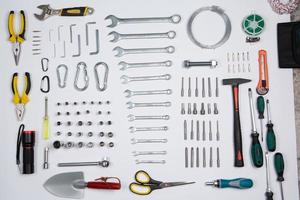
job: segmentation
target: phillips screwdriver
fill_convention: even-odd
[[[45,140],[49,139],[49,127],[48,112],[48,99],[49,98],[45,97],[45,114],[43,120],[43,137]]]
[[[254,108],[252,95],[252,91],[250,88],[248,89],[249,101],[251,117],[252,130],[251,131],[252,142],[251,147],[251,153],[252,161],[255,167],[261,167],[263,164],[263,154],[261,145],[259,141],[259,135],[256,129],[256,127],[254,115]]]
[[[269,164],[269,157],[268,152],[265,153],[266,167],[266,178],[267,188],[265,193],[266,199],[267,200],[273,200],[273,193],[270,186],[270,179]]]
[[[264,139],[263,135],[264,131],[263,130],[263,123],[264,115],[265,105],[265,101],[263,97],[264,96],[258,96],[256,103],[259,116],[257,117],[260,119],[261,133],[261,140],[263,143],[263,137]]]
[[[266,102],[267,106],[267,121],[268,119],[267,126],[267,138],[266,136],[267,143],[267,147],[268,151],[274,152],[276,149],[276,138],[274,133],[273,126],[271,119],[270,110],[269,100],[267,98]]]
[[[283,200],[284,200],[283,189],[282,183],[284,180],[283,174],[284,172],[284,162],[282,154],[278,152],[274,156],[274,161],[275,169],[277,176],[277,182],[278,180],[280,184],[281,198]]]
[[[248,189],[252,187],[253,185],[253,181],[251,179],[245,178],[237,178],[235,179],[219,179],[209,182],[205,182],[205,185],[210,185],[219,188],[229,188],[244,189]]]

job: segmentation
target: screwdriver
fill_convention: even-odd
[[[256,103],[258,112],[259,114],[258,118],[260,119],[261,133],[261,140],[263,143],[263,131],[264,133],[263,128],[263,121],[264,117],[265,103],[263,96],[258,96]]]
[[[251,153],[252,161],[255,167],[261,167],[263,164],[263,154],[261,145],[259,141],[259,135],[256,129],[256,127],[254,115],[254,110],[252,94],[252,91],[249,87],[248,92],[249,100],[251,119],[252,128],[251,133],[252,140],[251,149]]]
[[[273,192],[271,191],[270,182],[269,164],[269,157],[268,152],[265,153],[266,165],[266,178],[267,188],[265,194],[267,200],[273,200]]]
[[[269,100],[267,98],[266,102],[267,106],[267,121],[268,119],[267,126],[267,138],[266,136],[267,143],[267,147],[268,151],[274,152],[276,149],[276,138],[274,133],[273,126],[271,119],[270,110]]]
[[[49,128],[48,113],[48,99],[49,98],[45,97],[45,114],[43,120],[43,137],[45,140],[49,139]]]
[[[284,162],[282,154],[278,152],[274,156],[274,161],[275,169],[277,176],[277,182],[278,180],[280,184],[281,198],[283,200],[284,200],[283,189],[282,183],[284,180],[283,174],[284,172]]]
[[[235,179],[218,179],[210,182],[206,182],[205,185],[210,185],[219,188],[229,188],[244,189],[248,189],[252,187],[253,185],[253,181],[251,179],[245,178],[237,178]]]

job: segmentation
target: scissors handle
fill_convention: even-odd
[[[21,20],[20,23],[20,33],[17,35],[14,29],[14,18],[15,14],[14,11],[10,11],[8,19],[8,25],[9,37],[9,41],[15,43],[13,42],[23,43],[25,40],[25,33],[26,25],[25,14],[23,10],[21,10],[20,13]]]
[[[157,189],[161,189],[162,188],[158,185],[151,184],[150,186],[150,184],[146,185],[146,184],[135,183],[131,183],[129,187],[130,191],[136,194],[141,195],[149,195],[152,191]]]

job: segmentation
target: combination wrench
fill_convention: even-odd
[[[140,91],[133,91],[128,89],[124,91],[125,97],[129,98],[133,96],[144,95],[157,95],[164,94],[169,95],[173,92],[172,91],[171,89],[161,90],[156,90]]]
[[[130,101],[125,104],[127,104],[127,108],[130,109],[138,107],[169,107],[171,106],[171,102],[163,102],[147,103],[134,103]]]
[[[171,31],[162,33],[147,33],[129,34],[122,34],[115,31],[113,31],[109,33],[108,36],[112,36],[112,40],[111,38],[110,42],[117,42],[121,40],[128,39],[155,39],[162,38],[173,39],[176,37],[176,33],[175,31]]]
[[[123,84],[126,84],[130,82],[137,81],[145,81],[162,80],[169,80],[171,79],[171,75],[169,74],[163,74],[165,75],[149,76],[143,76],[135,77],[131,77],[124,75],[119,78],[121,79]]]
[[[174,46],[170,46],[157,48],[139,48],[129,49],[125,49],[119,46],[116,47],[112,50],[117,52],[115,56],[118,57],[120,57],[127,54],[138,54],[155,53],[167,53],[171,54],[175,52],[175,48]]]
[[[146,143],[166,143],[169,141],[166,139],[140,139],[132,138],[131,140],[131,144]]]
[[[147,116],[138,116],[130,114],[130,115],[127,116],[128,120],[128,121],[143,120],[169,120],[170,118],[170,116],[168,115],[155,115],[149,116],[151,115]]]
[[[113,28],[120,24],[129,24],[148,23],[169,23],[178,24],[181,20],[181,16],[176,14],[169,17],[157,17],[139,18],[119,18],[113,15],[109,15],[104,19],[107,20],[111,20],[111,24],[107,25],[107,27]]]
[[[140,63],[128,63],[123,61],[118,64],[120,66],[121,66],[120,70],[126,70],[130,68],[137,68],[154,67],[168,67],[172,66],[172,61],[168,60],[167,61],[161,62],[156,62]]]
[[[131,133],[137,132],[141,132],[156,131],[167,131],[168,129],[168,127],[167,126],[155,127],[135,127],[131,126],[130,128],[129,126],[129,129]]]

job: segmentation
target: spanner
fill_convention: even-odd
[[[168,129],[168,127],[167,126],[155,127],[135,127],[131,126],[130,128],[129,126],[129,129],[131,133],[138,132],[143,132],[148,131],[146,132],[151,131],[167,131]]]
[[[124,75],[119,78],[121,79],[123,84],[126,84],[133,81],[145,81],[162,80],[169,80],[171,79],[171,75],[169,74],[163,74],[165,75],[149,76],[143,76],[135,77],[131,77]]]
[[[176,33],[175,31],[171,31],[162,33],[147,33],[129,34],[122,34],[115,31],[113,31],[108,34],[108,35],[114,37],[109,41],[112,42],[116,42],[125,39],[152,39],[163,38],[174,39],[176,35]]]
[[[171,102],[163,102],[147,103],[134,103],[130,101],[126,103],[128,107],[128,109],[131,109],[137,107],[169,107],[171,106]]]
[[[166,139],[140,139],[132,138],[131,140],[131,144],[146,143],[166,143],[169,141]]]
[[[125,70],[131,68],[136,68],[153,67],[168,67],[172,66],[172,61],[168,60],[167,61],[161,62],[156,62],[140,63],[128,63],[123,61],[119,63],[119,66],[121,66],[120,70]]]
[[[161,90],[157,90],[141,91],[132,91],[128,89],[124,91],[125,97],[129,98],[130,97],[140,95],[157,95],[164,94],[169,95],[173,92],[172,91],[171,89]]]
[[[170,116],[168,115],[155,115],[149,116],[151,115],[147,116],[136,116],[131,114],[127,116],[128,120],[128,121],[143,120],[169,120],[170,118]]]
[[[167,153],[167,151],[134,151],[132,152],[133,156],[148,155],[166,155]]]
[[[137,160],[139,159],[135,160],[136,164],[164,164],[167,162],[164,160]]]
[[[155,53],[167,53],[171,54],[175,52],[175,48],[174,46],[170,46],[157,48],[139,48],[129,49],[125,49],[119,46],[116,47],[112,50],[117,52],[118,53],[114,56],[119,57],[120,57],[127,54],[138,54]]]
[[[119,24],[130,24],[147,23],[169,23],[178,24],[181,20],[181,19],[180,15],[173,15],[169,17],[158,17],[140,18],[119,18],[113,15],[109,15],[104,19],[106,20],[110,19],[111,20],[111,24],[106,27],[108,27],[112,28],[118,25]]]

